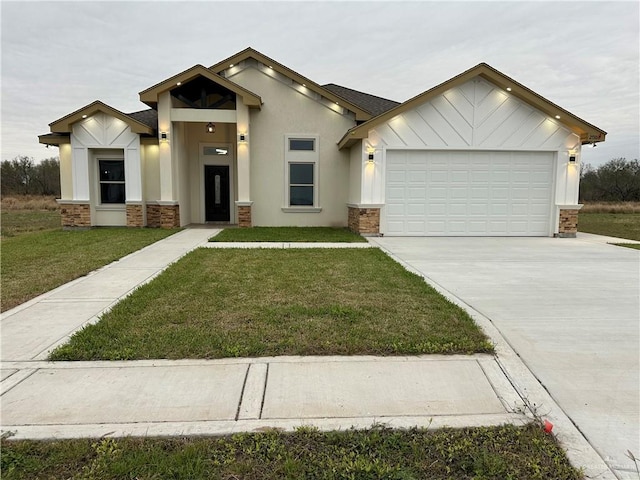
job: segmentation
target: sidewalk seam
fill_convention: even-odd
[[[236,412],[235,419],[235,421],[238,421],[242,404],[244,397],[246,385],[249,374],[252,365],[253,364],[249,363],[247,368],[245,374],[241,391]]]
[[[262,418],[263,412],[266,396],[266,391],[268,383],[269,371],[270,363],[266,363],[266,368],[264,386],[263,390],[261,403],[260,410],[258,418],[260,421]]]

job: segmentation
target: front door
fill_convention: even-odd
[[[213,165],[205,165],[205,221],[230,222],[230,201],[229,178],[229,166]]]

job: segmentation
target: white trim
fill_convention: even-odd
[[[287,213],[319,213],[322,211],[322,207],[301,206],[296,206],[292,207],[283,207],[281,208],[282,212]]]
[[[236,223],[236,209],[234,179],[234,150],[231,143],[215,142],[216,143],[206,142],[198,142],[199,154],[199,172],[198,176],[201,187],[200,194],[200,223],[206,223],[205,184],[205,166],[209,165],[214,166],[216,165],[229,167],[229,200],[230,214],[229,223]],[[203,155],[204,147],[222,148],[227,149],[227,155]]]
[[[556,205],[556,207],[560,210],[580,210],[585,205],[583,204],[574,204],[572,205]]]
[[[289,213],[293,211],[301,212],[304,209],[313,209],[309,211],[319,211],[321,208],[319,204],[320,172],[320,153],[319,134],[305,134],[301,133],[297,134],[284,134],[284,204],[281,211]],[[311,164],[314,166],[313,191],[313,205],[290,205],[290,200],[289,196],[290,188],[290,164]],[[289,150],[289,142],[292,139],[314,139],[314,150]]]
[[[100,153],[95,153],[91,156],[94,164],[93,166],[94,174],[94,183],[96,190],[94,206],[95,210],[126,210],[127,194],[127,187],[128,177],[126,167],[125,154],[124,149],[113,149],[113,152],[103,152],[100,150],[108,150],[103,148],[101,149],[95,149]],[[101,160],[108,161],[122,161],[124,170],[125,180],[122,182],[103,182],[106,183],[114,183],[123,184],[125,188],[125,201],[122,203],[103,203],[101,195],[101,186],[99,165]],[[117,206],[118,208],[113,208]]]
[[[175,122],[197,122],[230,123],[236,123],[237,116],[235,110],[204,109],[182,108],[170,108],[170,121]]]
[[[347,203],[347,207],[356,208],[365,208],[369,209],[380,208],[384,207],[384,204],[377,204],[357,203]]]

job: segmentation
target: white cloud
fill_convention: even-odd
[[[48,132],[48,123],[96,99],[127,112],[145,108],[138,100],[138,92],[198,62],[207,66],[250,46],[321,84],[332,82],[399,101],[405,100],[483,61],[488,63],[566,109],[609,132],[606,143],[585,152],[583,160],[599,163],[617,156],[638,157],[640,127],[638,123],[639,7],[637,2],[257,2],[56,2],[34,3],[2,2],[2,160],[21,154],[41,159],[54,153],[37,143],[37,135]]]

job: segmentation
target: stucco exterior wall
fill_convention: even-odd
[[[350,158],[349,163],[350,167],[349,174],[349,186],[348,203],[356,204],[361,202],[361,186],[363,170],[363,163],[364,163],[362,147],[362,142],[358,140],[350,149]]]
[[[60,144],[59,149],[60,169],[61,199],[65,200],[69,200],[73,199],[73,189],[72,166],[72,150],[70,144]]]
[[[342,107],[325,105],[299,92],[302,86],[293,85],[290,81],[274,78],[275,74],[270,73],[268,68],[257,64],[257,68],[249,67],[228,78],[262,97],[263,103],[261,110],[250,110],[250,133],[249,137],[251,180],[252,221],[254,226],[289,226],[346,225],[350,162],[349,151],[339,152],[336,145],[346,130],[355,125],[354,119],[342,114]],[[318,135],[319,159],[317,169],[318,206],[322,211],[310,213],[290,213],[282,210],[288,207],[285,203],[285,138],[287,134]]]
[[[160,179],[159,156],[159,145],[143,145],[141,151],[141,157],[143,165],[143,188],[145,201],[158,201],[160,198]]]

